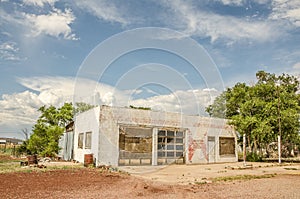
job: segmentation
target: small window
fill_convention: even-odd
[[[84,134],[83,133],[79,133],[78,138],[78,148],[82,149],[83,147],[83,136]]]
[[[92,132],[87,132],[85,138],[85,149],[91,149],[91,142]]]
[[[234,138],[220,137],[219,140],[219,154],[222,155],[235,155],[235,140]]]

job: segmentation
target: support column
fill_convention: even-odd
[[[278,163],[281,164],[281,137],[282,136],[278,135]]]
[[[246,135],[244,132],[243,137],[243,161],[245,167],[246,165]]]
[[[158,134],[158,130],[157,128],[153,128],[152,135],[152,166],[156,166],[157,164],[157,150]]]

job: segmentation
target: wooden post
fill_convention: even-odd
[[[244,166],[246,166],[246,134],[243,134],[243,158]]]
[[[278,135],[278,162],[280,165],[281,161],[281,137],[282,136]]]

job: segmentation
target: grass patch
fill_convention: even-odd
[[[18,160],[1,160],[0,165],[0,175],[1,173],[20,172],[34,172],[32,171],[38,172],[42,172],[54,170],[70,170],[74,169],[83,168],[83,165],[54,165],[48,164],[47,163],[46,168],[42,168],[34,167],[33,165],[29,166],[21,166],[20,163],[22,161]]]
[[[14,172],[18,172],[16,171],[23,169],[20,167],[20,163],[15,161],[4,161],[0,163],[0,173]]]
[[[200,185],[207,184],[207,182],[205,181],[201,181],[199,182],[195,182],[195,184]]]
[[[19,164],[20,160],[15,159],[17,160],[0,160],[0,164],[6,163],[17,162],[18,162]]]
[[[286,170],[299,170],[296,168],[290,167],[292,168],[283,168]]]
[[[215,178],[214,177],[213,182],[227,181],[242,180],[261,179],[266,178],[270,178],[276,176],[276,174],[266,174],[262,175],[241,175],[233,176],[221,177]]]

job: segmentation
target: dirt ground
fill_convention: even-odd
[[[42,170],[31,172],[16,172],[0,174],[0,198],[242,198],[300,198],[300,165],[296,164],[281,166],[274,164],[256,164],[246,169],[241,166],[242,163],[232,163],[230,164],[202,165],[185,166],[187,165],[173,165],[165,167],[121,167],[121,169],[127,172],[116,172],[92,168],[70,169],[65,169],[49,171]],[[215,182],[213,179],[223,176],[227,176],[246,175],[257,175],[274,174],[275,177],[249,180],[219,181]]]
[[[300,179],[300,164],[296,164],[284,163],[280,165],[277,163],[271,163],[247,162],[245,166],[243,162],[237,162],[235,163],[209,164],[195,165],[178,165],[158,166],[152,167],[154,166],[127,167],[122,167],[123,170],[130,173],[135,176],[140,177],[154,181],[184,185],[197,182],[200,183],[209,183],[215,178],[242,175],[253,175],[258,176],[262,175],[283,174],[299,175]]]

